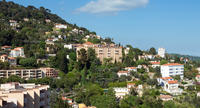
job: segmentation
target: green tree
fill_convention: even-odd
[[[155,48],[153,46],[151,49],[150,47],[149,53],[153,55],[156,55],[157,53]]]

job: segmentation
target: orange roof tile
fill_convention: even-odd
[[[160,64],[160,62],[151,62],[151,64],[156,65],[156,64]]]
[[[176,80],[174,81],[168,81],[168,84],[177,84],[179,82]]]
[[[0,48],[11,48],[11,46],[3,46]]]
[[[17,58],[13,57],[8,57],[8,59],[15,60]]]
[[[126,85],[135,85],[135,83],[129,83]]]
[[[174,63],[169,63],[167,64],[162,65],[165,66],[177,66],[182,65],[184,64]]]
[[[83,44],[87,45],[94,45],[94,44],[90,42],[87,42]]]

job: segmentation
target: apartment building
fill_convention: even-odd
[[[57,77],[58,75],[58,71],[53,68],[41,68],[39,69],[22,69],[6,70],[0,70],[0,78],[8,78],[12,75],[16,75],[24,79],[34,79],[48,77]]]
[[[12,75],[16,75],[24,79],[32,79],[43,78],[44,76],[44,74],[41,69],[17,69],[13,70],[0,70],[0,78],[8,78]]]
[[[55,77],[53,78],[58,77],[58,71],[56,69],[52,68],[41,68],[39,69],[43,71],[41,72],[43,72],[45,77]]]
[[[158,51],[158,55],[163,58],[165,57],[166,50],[164,49],[166,48],[159,48]]]
[[[26,84],[21,84],[16,82],[12,82],[12,83],[1,84],[0,95],[0,107],[7,108],[50,108],[49,104],[50,102],[50,94],[48,90],[49,86],[47,85],[36,85],[32,83]]]
[[[77,57],[79,57],[78,52],[79,51],[81,50],[79,49],[83,49],[88,50],[88,48],[92,48],[95,50],[96,56],[101,60],[99,61],[104,62],[105,57],[106,58],[108,58],[106,59],[111,58],[111,62],[113,63],[118,62],[122,62],[122,47],[114,44],[106,45],[94,44],[90,42],[87,42],[83,44],[78,46],[76,49],[77,53]]]
[[[25,57],[24,50],[24,48],[22,47],[16,47],[18,48],[13,48],[15,49],[11,50],[10,55],[10,57]]]
[[[161,71],[162,77],[166,77],[175,76],[179,75],[181,78],[181,80],[184,76],[184,65],[183,64],[173,63],[167,63],[169,64],[165,64],[161,66]]]

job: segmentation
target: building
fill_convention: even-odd
[[[173,95],[178,95],[182,94],[183,90],[178,87],[179,85],[177,80],[173,80],[171,81],[167,81],[164,86],[164,90],[169,93]]]
[[[8,60],[8,56],[4,54],[5,55],[1,55],[0,57],[0,61],[3,62],[9,61]]]
[[[120,71],[117,73],[118,77],[125,76],[129,76],[130,74],[130,72],[128,71]]]
[[[130,72],[131,71],[137,72],[137,67],[127,67],[124,69]]]
[[[160,67],[160,62],[151,62],[151,67],[153,68]]]
[[[66,44],[65,43],[64,48],[70,49],[74,49],[74,45],[72,44]]]
[[[161,71],[162,77],[164,77],[177,76],[177,75],[181,77],[182,80],[184,76],[184,65],[183,64],[173,63],[167,63],[169,64],[165,64],[161,66]]]
[[[165,57],[165,54],[166,52],[164,48],[159,48],[158,51],[158,55],[163,58]]]
[[[10,55],[10,57],[25,57],[24,50],[24,48],[22,47],[16,47],[18,48],[13,48],[15,49],[11,50]]]
[[[127,95],[129,94],[129,92],[128,88],[124,87],[125,88],[113,88],[115,92],[115,96],[118,98],[122,98]]]
[[[13,20],[9,20],[10,26],[15,28],[19,26],[20,25],[16,22],[18,21]]]
[[[168,101],[173,100],[173,97],[169,95],[160,95],[159,98],[163,101]]]
[[[61,24],[55,24],[55,28],[58,29],[67,29],[67,25]]]
[[[164,87],[164,85],[165,85],[167,81],[171,81],[175,80],[171,77],[161,77],[163,78],[158,78],[157,80],[159,84],[159,85]]]
[[[0,78],[8,78],[12,75],[16,75],[22,78],[26,79],[30,79],[43,78],[45,76],[41,69],[17,69],[13,70],[0,70]]]
[[[11,46],[2,46],[1,49],[4,50],[11,50]]]
[[[30,84],[22,84],[14,82],[12,83],[1,84],[0,95],[0,107],[5,108],[49,108],[50,98],[50,94],[48,90],[49,86],[47,85],[37,85],[29,83]]]
[[[88,50],[88,48],[90,48],[94,49],[97,56],[100,60],[102,62],[104,62],[105,59],[111,59],[112,64],[113,63],[118,62],[122,62],[122,47],[117,45],[113,44],[106,45],[94,44],[90,42],[86,42],[86,43],[79,45],[76,49],[77,54],[77,58],[79,58],[78,51],[80,51],[80,49],[83,49]]]
[[[196,79],[197,82],[200,82],[200,75],[196,75],[195,79]]]
[[[58,77],[58,71],[53,68],[40,68],[42,71],[45,77],[55,77],[53,78]]]

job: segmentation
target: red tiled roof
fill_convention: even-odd
[[[196,75],[196,77],[200,77],[200,75]]]
[[[160,62],[151,62],[151,64],[156,65],[158,65],[156,64],[160,65]]]
[[[17,59],[14,57],[8,57],[8,59],[13,60]]]
[[[165,66],[177,66],[182,65],[184,64],[174,63],[169,63],[167,64],[162,65]]]
[[[11,46],[3,46],[0,48],[11,48]]]
[[[168,81],[168,84],[177,84],[179,82],[176,80],[174,81]]]
[[[87,42],[83,44],[87,45],[94,45],[94,44],[90,42]]]
[[[0,55],[6,57],[8,55],[4,54],[2,55]]]
[[[117,73],[128,73],[130,71],[120,71]]]
[[[129,83],[126,85],[135,85],[135,83]]]

